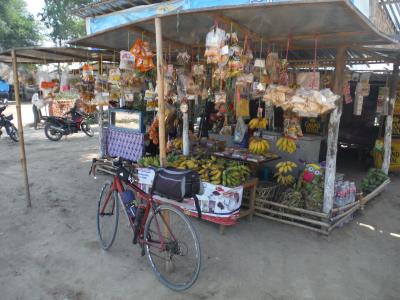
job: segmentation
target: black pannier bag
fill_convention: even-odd
[[[196,195],[199,194],[201,187],[201,182],[199,174],[195,171],[191,170],[186,170],[171,168],[162,168],[157,170],[155,176],[152,189],[152,193],[166,198],[175,200],[179,202],[182,202],[184,198],[194,198],[197,211],[198,211],[199,217],[201,217],[201,213],[199,204]]]

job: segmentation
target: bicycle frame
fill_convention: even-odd
[[[144,226],[149,215],[151,208],[154,212],[156,207],[155,201],[152,196],[148,194],[136,185],[128,182],[124,183],[135,191],[137,196],[147,204],[140,204],[137,208],[144,208],[144,213],[143,218],[141,221],[138,241],[140,245],[148,245],[152,247],[155,247],[162,251],[166,250],[166,243],[162,234],[158,220],[155,218],[156,225],[158,234],[160,241],[146,241],[144,237]],[[125,206],[122,200],[122,194],[125,190],[124,185],[120,178],[116,175],[115,175],[111,186],[109,191],[105,202],[100,212],[101,214],[105,214],[104,212],[110,199],[113,192],[118,191],[118,198],[121,205],[124,209],[125,214],[128,219],[131,226],[132,230],[135,230],[134,220],[130,217],[126,211]],[[177,240],[171,231],[169,224],[165,221],[164,216],[160,215],[172,238],[175,240]],[[116,208],[113,206],[112,211]]]

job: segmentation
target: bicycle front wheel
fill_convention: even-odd
[[[184,290],[192,286],[197,279],[200,271],[201,261],[201,252],[199,243],[196,232],[188,218],[179,210],[171,206],[165,205],[161,205],[147,219],[144,233],[146,254],[153,270],[160,282],[173,290],[180,291]]]
[[[107,250],[111,247],[115,239],[117,231],[118,226],[119,212],[119,206],[118,195],[117,191],[111,189],[111,183],[106,182],[103,187],[99,198],[97,210],[97,228],[98,238],[100,245],[102,249]]]

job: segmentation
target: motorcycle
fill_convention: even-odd
[[[2,130],[1,132],[2,127],[5,127],[6,131],[9,136],[13,141],[18,142],[19,140],[18,131],[16,127],[12,124],[13,116],[12,114],[6,116],[3,114],[4,110],[8,107],[7,103],[9,102],[6,98],[4,101],[3,99],[4,106],[0,107],[0,135],[2,134]]]
[[[45,124],[44,131],[47,138],[52,141],[58,141],[64,136],[76,133],[82,130],[87,136],[92,137],[94,136],[94,133],[90,126],[91,121],[89,116],[82,112],[78,112],[79,117],[74,120],[68,118],[51,116],[49,117],[43,117],[46,123]]]

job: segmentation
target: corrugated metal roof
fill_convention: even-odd
[[[400,32],[400,0],[379,0],[379,3],[385,12],[390,18],[397,32]]]
[[[71,13],[79,17],[85,18],[88,17],[93,17],[110,13],[141,5],[145,5],[163,2],[169,1],[167,0],[105,0],[103,1],[99,1],[86,5],[71,10]]]
[[[348,53],[351,60],[359,62],[390,59],[385,54],[377,55],[372,52],[357,50],[362,45],[390,44],[396,41],[378,31],[374,25],[352,5],[346,1],[322,0],[320,1],[300,1],[288,3],[265,3],[224,8],[216,7],[212,9],[186,12],[179,11],[168,12],[161,14],[163,31],[164,51],[168,54],[169,48],[173,51],[199,49],[204,47],[206,35],[216,21],[224,28],[229,31],[232,25],[234,31],[238,31],[239,37],[243,42],[245,34],[252,40],[253,50],[257,52],[260,48],[262,39],[264,48],[273,47],[283,52],[286,48],[286,42],[290,38],[290,59],[295,60],[309,60],[313,58],[315,39],[318,39],[318,55],[320,59],[333,60],[335,56],[334,51],[321,49],[330,49],[345,45],[352,49]],[[155,42],[154,16],[124,25],[99,32],[70,42],[70,44],[91,47],[125,50],[138,38],[143,38],[151,43],[154,50]]]
[[[15,48],[18,63],[28,63],[39,64],[71,62],[98,61],[102,55],[103,61],[110,61],[114,60],[115,54],[113,51],[103,50],[96,50],[84,48],[62,47],[31,47],[27,48]],[[0,52],[0,62],[8,63],[12,63],[11,50]]]

